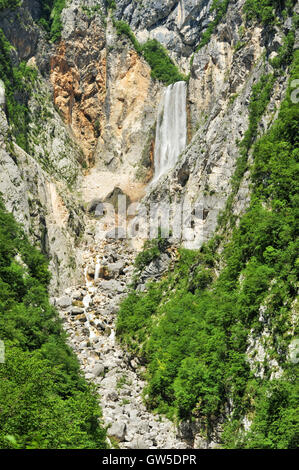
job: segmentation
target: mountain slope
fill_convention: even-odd
[[[37,392],[34,396],[32,416],[26,414],[24,436],[20,424],[22,407],[14,414],[10,405],[6,408],[8,428],[3,428],[2,445],[8,445],[6,435],[14,434],[13,446],[104,447],[104,431],[94,425],[98,410],[94,396],[79,377],[78,367],[65,342],[75,350],[85,377],[97,385],[111,437],[117,438],[119,447],[158,446],[194,447],[293,448],[297,446],[298,423],[295,418],[297,342],[297,286],[296,231],[298,135],[298,2],[291,0],[166,0],[162,2],[151,0],[1,0],[0,7],[0,190],[5,207],[22,226],[28,240],[47,256],[52,277],[46,284],[44,268],[31,276],[26,260],[20,261],[11,234],[20,231],[2,206],[1,213],[11,238],[3,238],[3,336],[17,350],[16,363],[11,356],[7,364],[15,378],[7,384],[14,398],[21,391],[20,361],[28,365],[28,389],[31,385],[30,370],[49,372],[49,385],[42,388],[43,418],[48,424],[47,405],[52,398],[57,412],[57,436],[50,424],[41,434],[36,422]],[[187,145],[173,166],[158,178],[156,161],[157,135],[163,123],[167,150],[176,120],[175,103],[169,103],[167,116],[160,104],[175,97],[173,83],[181,81],[180,88],[187,91]],[[114,211],[118,194],[131,204],[128,213],[115,218],[103,210],[105,202]],[[57,307],[70,337],[65,338],[47,299],[46,288]],[[168,420],[157,425],[148,413],[155,410],[176,422],[176,431]],[[40,284],[31,319],[27,318],[32,295],[30,282]],[[154,207],[161,209],[152,232],[148,229],[147,216]],[[78,412],[79,417],[69,429],[65,441],[61,432],[64,421]],[[131,240],[123,240],[122,225],[126,220],[137,235]],[[129,401],[123,375],[128,374],[137,388]],[[43,331],[60,344],[61,357],[56,357]],[[79,395],[90,413],[77,409]],[[120,238],[114,246],[113,227],[117,224]],[[148,410],[142,405],[141,390],[146,376],[147,384],[143,395]],[[49,368],[58,362],[62,367],[54,375]],[[28,351],[27,334],[34,347],[33,357]],[[7,260],[5,256],[6,244],[13,244]],[[115,323],[122,352],[114,337]],[[170,226],[170,237],[162,238]],[[70,389],[64,391],[64,377]]]

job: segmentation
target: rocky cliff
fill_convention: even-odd
[[[0,106],[0,192],[7,208],[23,226],[30,238],[49,258],[52,275],[51,292],[87,378],[99,386],[106,422],[112,424],[111,436],[116,437],[123,447],[216,447],[220,445],[223,420],[228,419],[229,412],[215,420],[209,437],[203,432],[200,420],[194,428],[186,419],[178,432],[168,420],[160,424],[150,417],[140,398],[145,371],[143,361],[123,352],[116,342],[114,333],[117,308],[132,277],[134,259],[145,238],[143,214],[153,205],[169,205],[170,221],[161,224],[172,226],[182,205],[191,206],[191,212],[183,222],[192,236],[187,238],[182,231],[172,234],[172,247],[158,259],[150,259],[140,272],[136,289],[143,292],[149,279],[159,280],[178,260],[177,248],[199,249],[214,236],[221,214],[228,210],[235,223],[222,226],[221,236],[228,241],[234,228],[250,205],[252,191],[250,165],[240,170],[240,154],[249,131],[251,140],[246,149],[247,161],[252,162],[253,143],[273,126],[287,92],[290,74],[288,57],[299,44],[296,17],[299,12],[298,2],[286,2],[285,8],[273,10],[276,3],[269,0],[276,19],[274,24],[246,14],[247,1],[177,0],[156,1],[152,0],[68,0],[64,2],[46,2],[53,14],[45,13],[43,2],[25,0],[16,8],[0,8],[1,49],[0,76],[4,83],[6,99]],[[163,112],[158,113],[167,85],[173,81],[166,70],[166,79],[157,80],[157,70],[165,78],[165,60],[186,84],[187,144],[176,160],[160,178],[155,178],[156,129],[163,119]],[[125,195],[127,202],[138,203],[127,219],[136,228],[137,236],[134,241],[109,241],[114,223],[121,225],[121,219],[102,219],[106,241],[99,240],[96,208],[106,201],[114,203],[117,194]],[[257,87],[262,82],[266,91],[273,74],[273,84],[261,109],[252,107]],[[262,347],[253,334],[248,349],[250,360],[254,363],[253,351]],[[136,385],[132,394],[124,375]],[[217,254],[223,251],[224,241],[218,248]],[[21,124],[14,117],[23,115]],[[216,270],[216,278],[222,268],[220,264]],[[241,173],[236,186],[235,175]]]

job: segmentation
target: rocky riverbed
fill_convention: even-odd
[[[84,261],[83,269],[85,279],[85,283],[67,289],[62,297],[55,299],[55,303],[63,320],[65,329],[69,335],[69,343],[75,352],[80,362],[81,368],[87,380],[92,382],[97,386],[105,424],[109,425],[108,434],[114,446],[117,441],[119,447],[124,449],[153,448],[169,448],[173,449],[186,448],[187,444],[179,438],[175,425],[165,418],[158,415],[154,415],[147,411],[142,399],[142,393],[145,383],[141,376],[144,370],[136,358],[132,358],[121,347],[118,343],[115,335],[115,326],[119,304],[126,295],[126,291],[133,273],[134,251],[125,241],[103,241],[84,252],[82,257]]]

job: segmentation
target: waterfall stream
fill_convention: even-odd
[[[95,275],[94,279],[97,280],[99,278],[101,267],[101,263],[98,261],[97,261],[95,269]]]
[[[156,133],[155,154],[154,158],[155,166],[155,174],[154,181],[157,181],[161,176],[174,167],[179,156],[186,146],[187,140],[187,113],[186,109],[187,87],[186,82],[181,81],[169,86],[168,86],[161,101],[159,106]]]

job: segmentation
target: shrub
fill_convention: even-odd
[[[153,78],[162,81],[164,84],[169,85],[178,81],[186,80],[186,77],[180,73],[177,67],[170,58],[167,53],[165,49],[158,41],[154,40],[148,40],[142,47],[142,52],[145,59],[149,64],[152,70],[151,74]]]
[[[124,35],[128,37],[138,54],[142,54],[145,59],[151,67],[151,74],[152,78],[162,81],[165,85],[169,85],[178,81],[187,80],[186,76],[180,73],[178,68],[170,58],[165,48],[156,40],[149,40],[143,45],[140,44],[136,38],[130,27],[126,22],[121,20],[119,21],[113,20],[114,25],[119,36]]]
[[[0,0],[0,11],[5,9],[9,9],[13,10],[20,6],[22,2],[20,1],[22,0]]]
[[[62,29],[61,14],[66,5],[66,0],[47,0],[42,2],[41,16],[39,20],[39,24],[48,32],[50,40],[53,42],[55,42],[60,39]]]
[[[1,410],[0,423],[0,448],[106,448],[105,432],[98,421],[101,413],[95,392],[90,388],[81,375],[77,359],[66,343],[66,337],[56,312],[49,302],[47,290],[50,277],[47,267],[47,261],[41,253],[31,246],[21,228],[14,220],[11,214],[7,213],[0,200],[0,337],[5,345],[5,362],[0,365],[0,406]]]
[[[12,65],[10,53],[11,53],[11,45],[7,40],[2,30],[0,28],[0,77],[4,82],[6,94],[6,110],[9,123],[11,125],[13,133],[16,139],[17,144],[26,151],[28,150],[27,133],[27,128],[30,120],[29,111],[27,104],[31,92],[32,86],[37,76],[37,71],[29,67],[27,67],[25,63],[21,63],[17,68]]]
[[[248,21],[258,21],[264,24],[273,25],[277,19],[277,15],[280,14],[286,9],[287,13],[290,14],[297,0],[246,0],[244,7],[244,12]]]

